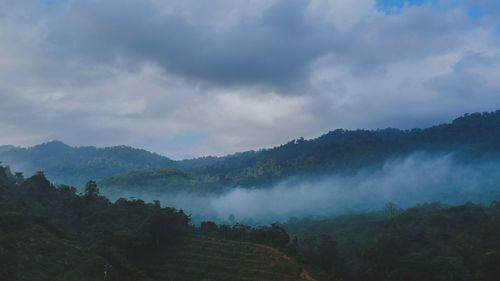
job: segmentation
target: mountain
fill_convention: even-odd
[[[176,162],[177,166],[188,171],[207,173],[218,173],[234,175],[252,174],[257,175],[267,173],[278,176],[312,169],[317,170],[327,170],[358,167],[381,162],[390,157],[404,155],[419,150],[442,151],[462,151],[470,155],[483,155],[489,153],[500,153],[500,111],[489,113],[481,113],[467,114],[448,123],[424,129],[401,130],[392,128],[372,130],[351,130],[337,129],[314,139],[306,140],[301,138],[273,148],[256,151],[250,151],[222,157],[207,157]]]
[[[169,207],[161,207],[159,202],[147,203],[141,200],[122,199],[112,202],[100,195],[97,189],[87,188],[83,194],[68,186],[57,187],[48,181],[41,172],[17,183],[16,178],[7,168],[0,165],[0,264],[0,279],[21,281],[64,280],[86,281],[95,280],[120,281],[142,281],[169,280],[190,281],[195,280],[314,281],[301,264],[284,253],[287,249],[289,236],[279,227],[244,228],[248,235],[237,237],[243,229],[238,226],[216,226],[219,236],[211,237],[204,231],[190,223],[190,217],[182,211]]]
[[[392,128],[372,130],[351,130],[337,129],[314,139],[306,140],[301,138],[273,148],[238,153],[222,157],[205,157],[174,162],[174,167],[197,179],[196,184],[183,186],[194,189],[206,185],[216,185],[220,188],[235,186],[251,187],[271,185],[282,179],[292,176],[312,176],[330,173],[354,172],[362,168],[381,166],[388,160],[407,156],[422,151],[442,154],[455,153],[457,160],[467,161],[487,157],[495,157],[500,155],[500,111],[489,113],[481,113],[467,114],[448,123],[424,129],[401,130]],[[130,175],[116,175],[111,179],[106,179],[102,182],[106,188],[119,189],[128,191],[153,187],[157,191],[164,187],[167,191],[172,185],[168,184],[170,175],[159,170],[141,173],[142,185],[132,184],[125,179]],[[149,172],[155,176],[148,176]]]
[[[200,176],[191,173],[187,173],[175,168],[159,168],[159,169],[140,171],[133,171],[111,176],[99,181],[99,185],[106,195],[112,198],[116,195],[128,197],[126,194],[127,190],[132,191],[129,195],[133,197],[138,196],[133,192],[138,190],[153,195],[169,191],[177,191],[188,188],[202,191],[213,192],[222,187],[227,183],[218,177]]]
[[[317,138],[308,140],[300,138],[274,148],[242,152],[222,157],[206,157],[176,161],[143,150],[122,146],[106,148],[84,147],[75,148],[56,141],[28,148],[2,147],[0,151],[0,160],[11,166],[13,170],[29,173],[42,169],[53,181],[81,185],[91,179],[99,180],[107,188],[132,190],[148,188],[152,190],[187,188],[195,189],[240,186],[248,187],[269,185],[287,177],[299,175],[315,175],[336,172],[352,172],[362,168],[382,165],[389,159],[403,157],[419,151],[442,153],[456,153],[464,159],[499,156],[500,152],[500,110],[489,113],[481,113],[467,114],[448,123],[424,129],[401,130],[392,128],[372,130],[350,130],[338,129],[327,133]]]
[[[90,180],[97,180],[114,174],[121,173],[133,170],[143,170],[173,165],[173,160],[141,149],[137,149],[125,146],[119,146],[103,148],[87,147],[71,147],[59,141],[52,141],[28,148],[22,148],[10,146],[4,146],[0,148],[0,161],[9,165],[15,171],[21,171],[27,174],[33,174],[34,172],[42,170],[52,180],[56,182],[80,186]]]
[[[50,227],[39,218],[16,214],[0,214],[0,226],[2,230],[0,234],[0,260],[3,264],[0,268],[0,275],[3,280],[34,281],[52,280],[57,281],[73,280],[78,281],[84,281],[103,280],[103,269],[109,262],[99,255],[81,247],[61,236],[61,233]]]

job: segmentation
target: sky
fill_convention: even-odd
[[[337,128],[358,129],[425,127],[449,121],[466,113],[500,110],[500,2],[496,0],[421,0],[407,1],[385,0],[211,0],[0,0],[0,144],[28,146],[56,139],[75,146],[90,145],[98,146],[127,145],[147,149],[175,159],[224,154],[278,145],[299,137],[312,138]]]

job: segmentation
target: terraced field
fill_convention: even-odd
[[[301,266],[279,251],[269,247],[250,243],[222,240],[193,238],[189,243],[176,250],[176,254],[164,253],[148,261],[144,265],[151,277],[156,280],[181,281],[285,281],[315,281]]]
[[[192,238],[186,243],[180,245],[170,251],[152,251],[145,256],[139,258],[138,271],[133,271],[116,268],[105,279],[104,274],[104,268],[109,262],[104,258],[80,247],[65,238],[55,229],[36,218],[16,214],[10,215],[0,214],[0,280],[37,281],[68,281],[122,280],[201,281],[316,281],[300,265],[284,254],[274,248],[250,243],[203,238]]]
[[[103,266],[107,263],[102,257],[82,249],[70,242],[58,236],[31,218],[17,215],[0,215],[0,280],[33,281],[51,280],[56,281],[64,281],[68,280],[81,281],[88,281],[103,280]]]

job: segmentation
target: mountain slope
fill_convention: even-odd
[[[131,190],[142,188],[146,185],[157,188],[173,186],[170,181],[179,179],[170,175],[171,169],[162,168],[174,168],[194,179],[186,182],[183,187],[198,189],[199,186],[219,188],[231,186],[265,186],[292,175],[319,174],[344,171],[354,171],[360,168],[382,164],[388,159],[406,156],[417,151],[427,151],[443,153],[458,152],[467,158],[500,155],[500,111],[495,112],[467,114],[448,123],[425,129],[402,130],[396,129],[368,130],[335,130],[314,139],[306,140],[301,138],[273,148],[238,153],[222,157],[207,157],[176,161],[146,151],[123,146],[107,148],[82,147],[74,148],[59,142],[52,142],[25,149],[3,146],[0,150],[0,161],[10,165],[14,171],[22,171],[32,173],[38,170],[44,170],[51,180],[82,186],[89,179],[102,180],[106,187],[113,189],[124,187]],[[137,182],[137,173],[131,171],[140,171],[141,180]],[[129,180],[134,180],[137,184],[130,184]]]
[[[400,130],[396,129],[371,130],[358,130],[352,131],[339,129],[328,133],[315,139],[306,140],[302,138],[274,148],[257,151],[249,151],[221,157],[207,157],[174,162],[176,168],[190,173],[204,179],[218,179],[215,184],[218,188],[236,186],[250,187],[271,185],[287,177],[301,175],[318,175],[335,172],[353,172],[361,168],[381,166],[389,159],[404,157],[419,151],[433,152],[442,154],[451,153],[457,153],[457,159],[468,160],[484,157],[496,157],[500,155],[500,111],[489,113],[477,113],[463,116],[454,120],[448,124],[444,124],[425,129]],[[124,175],[117,175],[113,177],[114,185],[108,180],[103,181],[106,188],[121,189],[129,191],[136,189],[142,190],[145,186],[132,186],[126,183]],[[155,177],[149,177],[143,173],[142,181],[150,185],[168,188],[166,181],[167,176],[155,173]],[[187,185],[185,187],[197,189],[199,185]]]
[[[6,164],[10,165],[13,170],[31,174],[42,169],[50,179],[56,182],[81,186],[86,182],[90,180],[97,180],[115,174],[135,170],[144,170],[172,165],[173,161],[165,157],[144,150],[123,146],[110,147],[106,148],[84,147],[72,147],[58,141],[46,143],[28,148],[20,148],[9,146],[5,146],[0,149],[0,160]]]
[[[104,268],[108,263],[105,259],[95,254],[80,248],[71,242],[61,238],[58,234],[51,231],[35,219],[30,217],[12,214],[5,215],[0,215],[0,260],[1,265],[0,270],[0,275],[2,280],[34,281],[50,280],[59,281],[71,280],[76,281],[86,281],[103,280],[104,276]]]
[[[254,280],[259,281],[315,281],[312,277],[297,263],[282,253],[272,248],[251,243],[222,240],[193,238],[190,242],[180,245],[175,250],[151,252],[148,256],[141,258],[142,264],[138,265],[143,273],[149,277],[134,276],[133,280],[165,280],[188,281],[196,280],[233,281],[241,280],[248,281]],[[123,280],[125,272],[121,272],[104,258],[87,250],[81,248],[72,242],[60,237],[60,234],[49,228],[35,218],[14,214],[2,214],[0,218],[0,260],[1,264],[0,273],[2,280],[35,281],[41,280],[66,281]],[[104,279],[104,269],[106,269],[108,278]]]
[[[303,281],[310,281],[314,280],[300,265],[276,249],[251,243],[203,238],[193,238],[190,243],[181,246],[175,254],[161,253],[144,261],[144,266],[155,280],[165,280],[188,281],[192,280],[235,281]]]
[[[0,165],[0,280],[38,281],[53,280],[91,281],[96,280],[114,281],[197,280],[270,280],[283,281],[300,280],[301,266],[277,250],[255,244],[222,240],[192,238],[193,225],[189,224],[189,217],[182,212],[168,207],[162,208],[158,203],[148,204],[143,201],[122,199],[113,203],[91,191],[81,194],[67,187],[55,188],[41,173],[29,178],[21,185],[14,182],[9,170]]]
[[[401,130],[393,128],[373,130],[349,130],[337,129],[315,139],[305,140],[301,138],[273,148],[235,154],[224,157],[208,157],[177,162],[177,166],[185,170],[198,172],[232,174],[251,174],[258,175],[267,172],[278,176],[283,174],[312,169],[352,168],[379,162],[393,156],[404,155],[419,150],[465,151],[470,154],[500,153],[500,111],[489,113],[481,113],[467,114],[448,123],[424,129]]]

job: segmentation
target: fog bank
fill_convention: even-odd
[[[380,209],[389,201],[400,207],[408,207],[419,203],[439,201],[445,203],[457,204],[469,201],[487,203],[500,198],[500,159],[491,159],[467,163],[456,161],[453,154],[443,155],[432,155],[425,153],[417,153],[405,158],[388,161],[381,168],[373,170],[366,169],[349,176],[333,174],[315,178],[293,178],[283,181],[271,188],[259,189],[235,188],[221,194],[204,196],[193,193],[183,193],[140,196],[144,199],[158,199],[165,205],[181,208],[192,214],[194,220],[209,219],[225,222],[232,213],[237,221],[267,223],[286,220],[291,217],[326,216]]]

